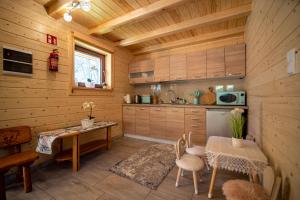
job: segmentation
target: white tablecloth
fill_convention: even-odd
[[[232,139],[230,138],[214,136],[210,136],[208,140],[206,147],[206,152],[210,166],[225,169],[227,170],[240,172],[244,173],[249,174],[253,172],[253,170],[259,173],[263,173],[264,168],[268,165],[268,161],[266,157],[257,145],[253,142],[248,140],[244,140],[243,147],[239,148],[232,146]]]

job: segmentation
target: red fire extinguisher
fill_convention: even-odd
[[[49,62],[49,70],[52,71],[56,71],[57,73],[58,69],[58,64],[59,56],[58,52],[59,53],[57,49],[54,49],[52,53],[50,53]]]

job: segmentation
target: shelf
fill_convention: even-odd
[[[83,155],[93,151],[98,150],[104,147],[107,147],[107,141],[105,140],[94,140],[96,141],[89,142],[85,144],[81,145],[80,146],[80,155]],[[55,160],[59,162],[68,160],[72,160],[72,149],[68,149],[66,150],[65,150],[56,154],[55,156]]]

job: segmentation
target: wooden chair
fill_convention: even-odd
[[[23,170],[24,190],[26,193],[32,190],[31,178],[30,169],[30,165],[38,158],[38,154],[33,150],[29,150],[21,152],[21,144],[23,144],[31,141],[32,139],[31,131],[30,127],[26,126],[21,126],[15,127],[10,128],[0,129],[0,149],[7,149],[9,153],[8,155],[0,158],[0,200],[6,200],[5,189],[5,178],[4,174],[12,167],[17,167],[17,179],[21,179],[21,170]]]
[[[186,140],[186,134],[184,134],[184,139],[185,139],[187,144],[186,147],[186,151],[188,154],[197,156],[201,158],[204,162],[207,168],[208,171],[210,169],[207,161],[205,150],[205,146],[192,145],[192,141],[191,136],[192,136],[192,132],[190,132],[188,133],[188,137]]]
[[[191,171],[193,174],[193,180],[194,184],[195,194],[198,194],[198,188],[197,177],[197,173],[204,168],[204,164],[202,160],[198,157],[193,155],[185,154],[184,155],[185,149],[185,142],[184,138],[180,138],[175,146],[176,154],[176,165],[179,167],[175,186],[177,187],[179,186],[179,182],[182,170]]]
[[[280,188],[281,183],[281,179],[278,175],[275,180],[275,178],[273,169],[269,166],[264,170],[263,177],[263,181],[262,186],[256,183],[254,183],[244,180],[230,180],[224,183],[223,188],[223,192],[227,200],[242,200],[246,199],[257,200],[275,200],[277,199]]]

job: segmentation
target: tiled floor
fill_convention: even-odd
[[[7,199],[10,200],[88,200],[115,200],[119,199],[134,200],[157,200],[194,199],[207,199],[207,195],[209,183],[210,174],[206,172],[203,176],[203,182],[199,183],[199,195],[194,195],[193,183],[191,174],[187,173],[182,177],[178,188],[175,187],[175,183],[177,168],[176,166],[163,181],[157,190],[151,190],[132,181],[114,174],[108,171],[111,166],[132,154],[141,148],[154,144],[146,141],[127,138],[122,138],[114,141],[110,151],[100,151],[86,155],[81,158],[81,170],[77,173],[73,173],[71,169],[71,163],[67,163],[59,165],[55,164],[37,170],[32,173],[33,185],[33,191],[29,193],[24,193],[22,184],[7,187]],[[236,174],[220,172],[217,176],[214,199],[225,199],[222,195],[221,188],[223,182],[228,179],[235,178]]]

